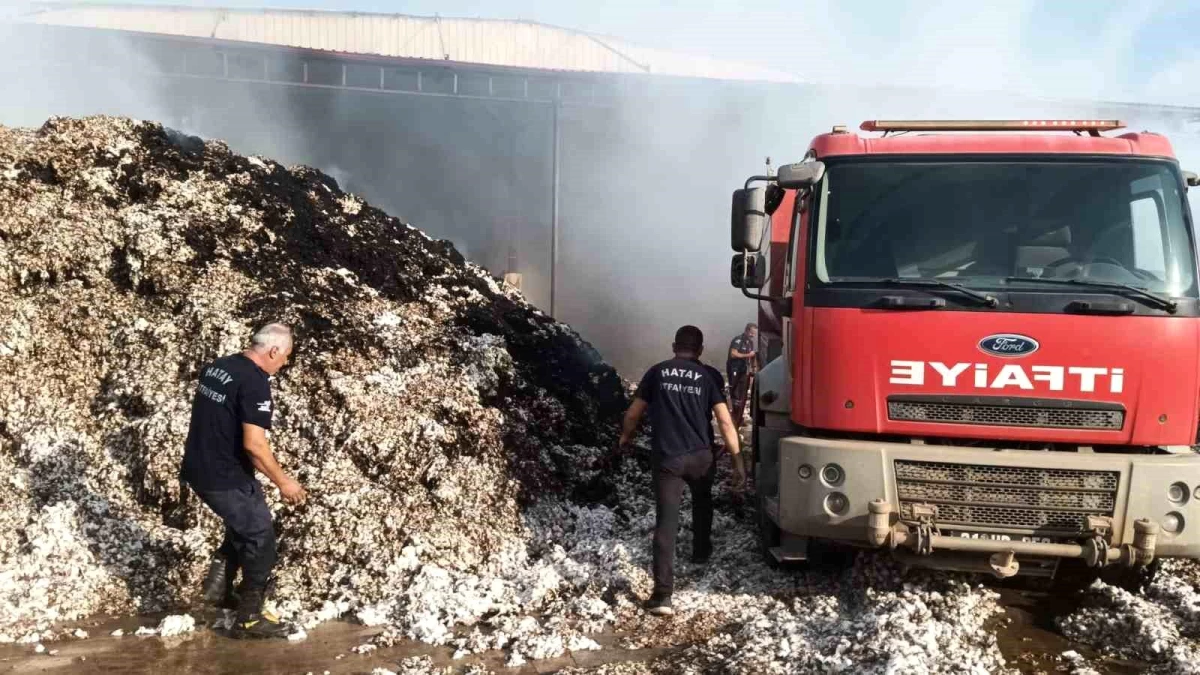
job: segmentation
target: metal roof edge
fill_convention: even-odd
[[[331,9],[247,8],[123,2],[91,2],[40,0],[26,4],[38,10],[23,14],[29,19],[57,11],[87,10],[160,11],[220,17],[228,13],[246,16],[279,14],[328,18],[340,17],[344,18],[363,17],[405,19],[431,23],[460,21],[510,25],[546,29],[589,40],[642,71],[651,74],[664,74],[701,79],[754,81],[802,84],[808,83],[797,74],[779,70],[763,65],[725,60],[707,55],[688,52],[680,52],[630,41],[624,38],[525,19],[497,18],[450,17],[435,14],[431,16],[397,13],[352,11]],[[631,49],[661,54],[665,57],[708,61],[727,68],[738,68],[746,70],[746,75],[740,78],[723,76],[655,71],[652,64],[648,67],[626,52]],[[548,70],[564,72],[611,72],[602,70],[592,71],[577,71],[572,69],[542,68]],[[151,31],[127,30],[139,34],[157,34]]]
[[[613,41],[645,49],[661,49],[635,42],[616,35],[591,31],[523,18],[508,18],[411,14],[400,12],[379,12],[315,8],[295,8],[273,7],[252,8],[240,7],[180,5],[164,3],[108,2],[91,2],[38,0],[25,4],[54,10],[73,9],[120,9],[143,10],[166,10],[198,13],[203,12],[250,14],[276,13],[302,15],[393,18],[400,18],[427,21],[466,21],[524,25],[552,29],[603,41]],[[688,53],[683,55],[704,56]]]

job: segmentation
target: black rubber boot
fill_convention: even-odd
[[[244,584],[240,592],[240,599],[235,622],[230,633],[231,637],[238,639],[284,638],[294,631],[292,626],[281,621],[270,613],[262,611],[265,599],[266,587],[254,587],[246,588]]]
[[[238,605],[238,597],[234,587],[234,580],[237,570],[236,564],[222,555],[216,554],[211,562],[202,586],[202,594],[205,602],[222,609],[236,609]]]
[[[671,601],[671,595],[655,591],[644,605],[645,610],[651,614],[662,616],[668,616],[674,614]]]

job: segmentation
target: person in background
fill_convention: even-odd
[[[673,593],[675,545],[684,485],[690,489],[693,503],[693,562],[706,563],[712,553],[711,534],[713,511],[711,490],[715,471],[715,459],[712,426],[713,415],[717,418],[725,445],[733,460],[735,490],[740,491],[745,484],[745,473],[740,454],[739,440],[725,400],[719,371],[698,361],[703,349],[703,334],[698,327],[687,325],[677,330],[672,348],[674,356],[650,368],[641,380],[633,401],[625,415],[620,440],[621,449],[628,448],[642,416],[648,411],[652,427],[651,440],[656,512],[653,552],[654,591],[645,606],[648,612],[658,615],[672,614],[671,598]]]
[[[758,329],[754,323],[747,323],[743,332],[731,341],[726,365],[729,384],[733,420],[736,426],[740,427],[744,419],[745,407],[750,391],[752,378],[757,369],[757,347]]]

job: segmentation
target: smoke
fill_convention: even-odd
[[[747,17],[730,3],[690,12],[670,31],[659,30],[679,9],[633,9],[576,15],[574,24],[561,5],[538,6],[538,20],[625,35],[657,46],[701,51],[734,61],[756,61],[825,86],[683,80],[664,76],[626,77],[620,91],[600,105],[564,104],[558,111],[558,265],[554,268],[554,314],[577,327],[628,378],[667,355],[674,330],[685,322],[701,326],[709,344],[708,360],[723,366],[725,346],[747,321],[755,319],[756,306],[729,285],[729,193],[752,174],[761,173],[768,155],[776,166],[801,158],[812,135],[871,118],[1123,117],[1133,127],[1169,134],[1185,168],[1200,169],[1200,128],[1179,120],[1186,115],[1060,102],[1064,98],[1200,103],[1200,92],[1187,76],[1197,64],[1182,54],[1131,85],[1121,66],[1137,52],[1139,35],[1168,15],[1169,5],[1144,4],[1100,16],[1061,40],[1030,41],[1034,4],[1028,0],[989,7],[947,2],[893,5],[890,15],[865,15],[831,1],[806,3],[802,11],[767,7],[750,15],[755,30],[737,32]],[[319,167],[345,188],[437,237],[450,239],[468,257],[499,275],[514,270],[522,275],[522,290],[541,307],[550,310],[555,111],[549,104],[353,91],[169,75],[161,71],[182,57],[212,73],[264,70],[281,76],[301,65],[277,51],[264,63],[257,52],[232,50],[223,62],[210,47],[148,44],[144,37],[0,24],[0,124],[36,126],[52,115],[114,114],[156,120],[191,134],[223,140],[236,150]],[[309,78],[341,80],[341,65],[331,62],[310,64]],[[378,82],[379,70],[371,65],[347,69],[348,81]],[[910,32],[887,30],[892,23],[913,26]],[[439,3],[441,13],[455,11],[454,3]]]
[[[171,116],[169,107],[158,93],[147,88],[144,82],[117,76],[113,73],[148,70],[149,65],[140,55],[128,48],[124,40],[105,35],[72,33],[73,40],[43,41],[37,38],[45,33],[19,24],[0,23],[0,72],[7,82],[0,96],[0,122],[15,126],[38,126],[50,115],[74,116],[84,114],[128,114],[121,111],[136,110],[138,115],[153,119],[165,119]],[[96,64],[68,57],[75,49],[105,54],[109,69],[97,70]],[[57,69],[61,67],[74,70],[69,75]]]

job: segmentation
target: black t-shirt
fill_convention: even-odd
[[[640,382],[636,395],[647,402],[652,429],[652,450],[656,456],[679,456],[710,448],[714,438],[712,426],[712,410],[715,405],[725,402],[723,394],[724,381],[716,369],[691,359],[674,358],[660,363],[649,369]]]
[[[753,341],[743,333],[734,338],[730,344],[730,351],[735,350],[741,353],[749,353],[754,350],[755,346]],[[742,373],[748,369],[750,358],[737,358],[729,355],[727,359],[727,372],[731,373]]]
[[[220,358],[202,368],[192,407],[190,424],[180,476],[196,490],[222,490],[238,488],[255,479],[253,466],[243,444],[242,423],[248,423],[270,430],[272,418],[272,403],[268,375],[248,358],[240,353]]]

